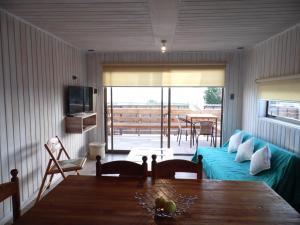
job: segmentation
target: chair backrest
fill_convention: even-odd
[[[182,129],[181,121],[179,117],[180,116],[176,116],[176,118],[177,124],[179,129]]]
[[[202,178],[202,155],[198,155],[198,163],[195,163],[191,161],[179,159],[175,159],[163,161],[157,163],[156,160],[156,155],[152,155],[152,176],[153,180],[158,179],[156,178],[171,179],[175,179],[175,173],[177,172],[181,172],[196,173],[197,175],[197,180],[203,179]]]
[[[199,121],[200,127],[199,131],[198,129],[198,134],[201,135],[209,135],[213,134],[214,124],[214,122],[212,121],[201,121],[200,123]]]
[[[69,160],[70,158],[70,157],[65,148],[63,144],[57,135],[56,137],[52,138],[50,138],[44,146],[48,152],[52,160],[55,161],[59,159],[63,151]],[[58,154],[56,158],[54,155],[58,150]]]
[[[11,182],[0,184],[0,202],[4,201],[6,198],[11,197],[12,197],[13,213],[13,221],[15,222],[20,216],[20,198],[19,185],[19,181],[17,175],[18,175],[18,171],[17,169],[13,169],[12,171],[11,169],[11,176],[12,174]]]
[[[190,121],[187,121],[186,119],[179,116],[176,116],[176,118],[178,125],[179,129],[185,128],[190,126]]]
[[[55,153],[57,151],[61,150],[62,147],[60,143],[58,138],[56,137],[52,138],[50,138],[45,145],[47,146],[47,149],[53,153]]]
[[[63,151],[65,153],[68,158],[70,158],[70,157],[65,148],[63,144],[59,138],[57,135],[56,137],[52,138],[49,139],[45,145],[44,145],[47,150],[51,156],[53,154],[58,150],[60,155]]]
[[[101,164],[101,156],[97,155],[96,158],[96,176],[101,176],[104,174],[119,174],[120,177],[129,177],[142,178],[146,178],[147,176],[147,157],[145,156],[142,157],[143,162],[141,166],[140,164],[134,162],[122,160],[118,161],[106,162],[108,163]]]

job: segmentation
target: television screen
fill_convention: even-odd
[[[79,113],[85,112],[89,112],[93,111],[93,89],[92,87],[74,86],[69,86],[68,89],[68,106],[67,104],[68,109],[68,113],[69,115]]]
[[[84,87],[84,112],[89,112],[93,111],[93,88],[91,87]]]
[[[73,114],[80,113],[84,111],[83,106],[84,92],[84,88],[81,86],[69,86],[68,89],[68,114]]]

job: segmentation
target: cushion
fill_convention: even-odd
[[[58,163],[59,165],[65,173],[66,172],[71,171],[78,170],[82,169],[86,161],[86,160],[85,156],[84,158],[79,158],[64,160],[59,160]],[[50,169],[50,173],[58,173],[60,172],[56,165],[57,164],[53,164],[51,168]]]
[[[251,158],[250,169],[250,173],[251,175],[255,175],[263,171],[271,168],[271,152],[268,145],[266,145],[266,146],[258,150],[253,154]]]
[[[238,147],[242,142],[243,137],[243,133],[241,132],[239,132],[231,136],[229,142],[228,151],[229,153],[236,152],[238,148]]]
[[[252,138],[243,143],[238,146],[237,153],[235,159],[236,162],[243,162],[251,159],[253,153],[254,147],[254,139]]]
[[[242,143],[249,139],[253,137],[253,135],[244,131],[238,129],[234,131],[234,134],[241,132],[243,132],[243,138]],[[228,149],[229,141],[228,139],[224,144],[223,147],[227,147]]]

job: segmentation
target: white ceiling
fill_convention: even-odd
[[[169,51],[190,51],[235,49],[240,46],[249,47],[300,22],[300,0],[0,0],[0,6],[10,12],[37,26],[50,32],[70,43],[83,49],[95,49],[99,51],[159,51],[160,41],[166,38]]]

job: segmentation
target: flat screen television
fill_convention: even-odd
[[[68,86],[67,102],[67,114],[70,115],[86,112],[92,112],[93,110],[93,88],[91,87],[77,86]]]

